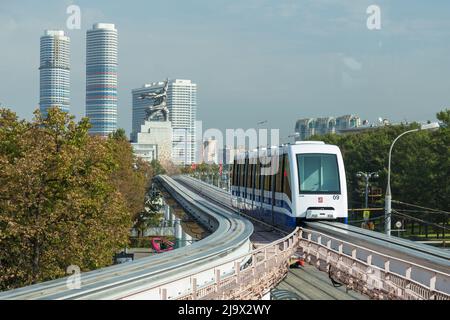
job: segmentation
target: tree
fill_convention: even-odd
[[[109,136],[107,143],[115,165],[114,169],[111,173],[111,180],[115,187],[124,197],[132,220],[134,221],[136,217],[144,208],[144,199],[149,187],[149,182],[154,174],[153,169],[148,163],[133,155],[132,147],[127,138],[123,129],[119,129]]]
[[[162,196],[160,192],[153,186],[146,196],[145,206],[144,210],[137,215],[134,222],[134,227],[138,232],[138,237],[142,237],[144,235],[144,231],[149,228],[158,226],[162,218],[160,211],[163,205],[162,200]]]
[[[152,171],[152,175],[154,175],[154,176],[166,174],[167,171],[166,170],[161,164],[160,162],[156,160],[152,160],[150,164],[151,169]]]
[[[450,115],[450,110],[438,112],[437,117],[444,125],[436,132],[421,131],[402,137],[396,144],[392,154],[391,186],[394,199],[437,209],[448,210],[450,203],[450,132],[448,126]],[[387,183],[388,152],[392,142],[401,132],[420,127],[416,122],[409,125],[389,126],[379,128],[366,132],[342,135],[328,135],[311,137],[311,140],[320,140],[339,146],[343,155],[346,171],[349,201],[349,208],[358,207],[361,202],[361,194],[357,192],[359,181],[355,174],[359,171],[377,171],[381,175],[377,181],[372,181],[384,190]],[[427,220],[432,220],[435,218],[428,215]],[[379,206],[383,205],[381,198]]]
[[[45,118],[37,111],[33,122],[19,121],[14,113],[5,109],[0,109],[0,287],[3,290],[64,276],[68,265],[77,265],[84,271],[90,270],[110,264],[114,253],[127,244],[131,220],[129,194],[119,188],[118,181],[129,162],[129,149],[119,143],[88,135],[89,123],[87,119],[83,119],[78,123],[73,122],[74,117],[55,108],[50,110]],[[122,158],[128,159],[121,163]]]

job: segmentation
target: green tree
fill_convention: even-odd
[[[152,171],[152,175],[154,176],[166,174],[167,171],[166,170],[161,164],[160,162],[156,160],[152,160],[150,164],[150,166]]]
[[[119,171],[129,165],[128,160],[121,163],[121,151],[124,158],[129,158],[130,149],[114,144],[110,140],[88,135],[89,123],[87,119],[83,119],[78,123],[74,123],[74,117],[55,109],[50,109],[45,119],[37,110],[34,122],[19,121],[15,113],[5,109],[0,109],[0,287],[3,290],[64,276],[68,265],[77,265],[84,271],[90,270],[111,264],[112,257],[116,251],[127,244],[131,224],[130,201],[126,192],[120,190],[118,180],[121,175]]]
[[[134,228],[138,231],[138,237],[142,237],[145,230],[151,227],[157,227],[162,219],[162,215],[160,211],[163,205],[162,200],[162,196],[160,192],[155,188],[153,188],[147,193],[144,210],[139,213],[135,218],[134,224]]]
[[[438,209],[448,210],[450,203],[450,132],[448,126],[450,115],[449,109],[437,113],[437,118],[442,122],[442,126],[437,132],[421,131],[402,137],[396,144],[392,154],[391,186],[394,199],[405,202]],[[388,152],[393,140],[404,131],[420,127],[416,122],[409,125],[389,126],[378,128],[365,132],[342,135],[328,135],[311,137],[311,140],[321,140],[327,143],[338,145],[342,152],[345,164],[349,199],[349,208],[361,207],[362,193],[357,191],[363,187],[355,174],[359,171],[377,171],[380,175],[379,179],[372,181],[373,185],[378,185],[385,191],[387,180]],[[422,217],[432,221],[436,218],[428,215]],[[384,199],[380,199],[379,206],[383,206]]]
[[[114,162],[114,169],[111,173],[111,180],[115,187],[124,197],[131,219],[134,220],[138,214],[144,210],[144,199],[149,187],[149,183],[153,175],[153,168],[146,162],[133,155],[132,147],[127,138],[123,129],[119,129],[109,136],[107,143]]]

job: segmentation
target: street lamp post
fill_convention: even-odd
[[[257,122],[257,126],[264,124],[265,124],[269,121],[267,120],[262,120],[264,121]]]
[[[290,138],[294,138],[294,140],[295,142],[295,138],[299,137],[300,135],[300,133],[298,132],[296,132],[290,135],[288,135],[288,140]]]
[[[367,210],[368,206],[368,200],[369,186],[369,182],[371,178],[378,178],[379,176],[377,172],[361,172],[361,171],[356,174],[356,176],[359,178],[364,177],[365,181],[365,207]]]
[[[439,124],[435,122],[436,123],[423,124],[420,128],[416,129],[409,130],[404,132],[395,138],[390,147],[388,161],[388,172],[387,185],[385,199],[385,231],[386,235],[391,236],[391,211],[392,213],[391,203],[392,199],[390,183],[391,167],[391,157],[393,148],[398,139],[405,135],[409,133],[416,132],[422,130],[435,130],[439,129]]]

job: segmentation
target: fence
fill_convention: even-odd
[[[449,284],[450,274],[431,269],[414,263],[397,258],[332,237],[313,230],[302,229],[299,234],[300,238],[299,245],[306,261],[327,272],[336,281],[342,282],[348,288],[365,294],[375,299],[401,299],[450,300],[450,294],[443,291],[443,287]],[[441,288],[437,287],[439,281]]]
[[[299,235],[300,229],[297,229],[289,235],[270,244],[259,248],[238,257],[234,259],[228,260],[212,268],[205,269],[200,273],[208,273],[212,275],[211,282],[201,287],[197,287],[197,274],[186,277],[190,280],[191,287],[185,294],[174,298],[184,300],[190,300],[203,299],[207,300],[216,299],[259,299],[272,289],[277,284],[284,278],[288,271],[288,260],[296,252],[299,241]],[[171,298],[167,296],[167,290],[163,284],[160,288],[160,296],[163,300]],[[230,274],[223,275],[221,270],[226,270],[231,263],[233,266],[233,270]]]

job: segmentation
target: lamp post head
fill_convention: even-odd
[[[258,121],[257,125],[261,125],[267,123],[268,121],[269,120],[264,120],[259,122]]]

